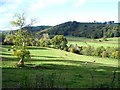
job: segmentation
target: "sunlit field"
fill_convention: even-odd
[[[29,47],[29,48],[31,55],[31,59],[25,61],[25,66],[23,67],[17,67],[16,64],[18,63],[19,59],[15,56],[13,56],[11,51],[8,51],[8,48],[10,48],[10,46],[2,46],[2,50],[1,54],[2,58],[2,77],[3,75],[2,84],[4,89],[4,87],[7,88],[24,88],[29,87],[33,88],[37,87],[42,88],[87,88],[101,88],[105,87],[114,88],[119,86],[118,83],[118,76],[120,72],[120,70],[118,67],[118,61],[117,59],[103,58],[93,56],[89,56],[79,55],[61,50],[49,48],[37,47]],[[114,74],[115,72],[115,76]]]
[[[104,40],[102,38],[100,39],[95,39],[81,38],[71,37],[67,37],[68,41],[69,39],[69,44],[68,42],[69,46],[71,44],[77,44],[79,46],[86,46],[90,45],[94,47],[101,47],[99,46],[108,47],[118,47],[118,38],[114,37],[116,38],[110,38],[106,39],[109,41],[105,41],[99,42],[99,40]]]

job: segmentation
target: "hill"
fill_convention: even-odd
[[[35,33],[43,30],[51,27],[52,26],[32,26],[28,27],[25,27],[23,28],[33,33]],[[0,33],[7,34],[5,33],[12,32],[16,32],[18,30],[0,30]]]
[[[117,23],[108,23],[110,24],[102,23],[84,23],[73,21],[69,21],[71,22],[67,22],[51,27],[46,29],[46,32],[47,30],[49,34],[52,35],[61,34],[65,36],[73,36],[80,37],[95,38],[100,38],[104,36],[109,37],[115,37],[113,36],[117,37],[120,36],[120,31],[118,30]]]
[[[36,32],[41,31],[45,29],[52,27],[50,26],[29,26],[31,27],[26,27],[24,28],[32,32]]]
[[[102,23],[92,22],[94,23],[90,22],[92,23],[88,22],[86,23],[74,21],[68,21],[70,22],[66,22],[55,26],[34,26],[26,27],[24,28],[31,32],[35,35],[39,36],[43,34],[44,33],[49,32],[47,33],[51,36],[57,35],[61,34],[60,35],[69,36],[82,37],[89,38],[93,38],[97,39],[95,38],[110,37],[108,38],[113,37],[120,37],[120,32],[119,27],[117,23],[105,23],[107,22]],[[15,31],[10,31],[13,32]]]

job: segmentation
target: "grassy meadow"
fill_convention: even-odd
[[[13,55],[11,51],[7,50],[12,46],[3,45],[1,48],[2,52],[0,52],[1,53],[2,61],[2,71],[2,84],[3,88],[52,88],[116,88],[120,88],[118,83],[118,79],[120,72],[120,68],[118,68],[118,59],[107,58],[103,58],[92,56],[79,55],[74,53],[68,52],[61,50],[49,48],[37,47],[33,46],[29,47],[30,53],[31,53],[31,57],[29,60],[25,59],[25,66],[23,67],[17,67],[16,64],[18,63],[19,59],[15,56]],[[118,38],[111,38],[110,37],[108,41],[99,42],[98,39],[94,40],[69,37],[68,39],[70,44],[72,43],[77,44],[80,46],[86,45],[84,41],[93,46],[97,47],[102,45],[103,47],[112,46],[117,47],[118,44],[117,41]]]
[[[79,46],[85,46],[90,45],[96,47],[101,47],[99,46],[108,47],[118,47],[118,38],[114,37],[116,38],[110,38],[106,39],[109,41],[105,41],[99,42],[99,40],[104,40],[102,38],[100,39],[91,39],[85,38],[71,37],[67,37],[67,38],[69,42],[68,44],[70,45],[71,44],[77,44]]]

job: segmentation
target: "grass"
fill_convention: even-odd
[[[68,45],[73,44],[77,44],[79,46],[85,46],[90,45],[96,47],[104,46],[105,47],[118,47],[118,38],[114,37],[116,38],[108,38],[108,41],[105,41],[99,42],[99,40],[104,40],[102,38],[100,39],[91,39],[85,38],[71,37],[67,37],[68,41],[69,41]],[[87,42],[87,43],[86,44],[86,42]]]
[[[102,58],[90,56],[78,55],[73,53],[67,52],[60,50],[50,48],[34,47],[29,47],[29,48],[31,55],[31,59],[27,60],[25,60],[25,67],[16,67],[16,63],[20,60],[19,59],[11,54],[11,51],[7,51],[10,46],[4,46],[3,45],[1,54],[2,58],[2,68],[2,82],[3,88],[8,88],[27,87],[31,88],[40,87],[46,87],[50,88],[54,87],[59,88],[91,88],[95,87],[96,88],[104,86],[108,86],[111,87],[111,83],[113,78],[114,72],[112,71],[117,70],[116,73],[115,77],[116,77],[113,83],[114,83],[114,88],[117,87],[115,88],[119,87],[118,82],[118,76],[120,72],[120,70],[118,67],[118,60],[116,59]],[[87,65],[85,64],[86,60],[88,62]],[[97,62],[93,63],[94,59]],[[93,78],[92,80],[92,76],[93,74]]]

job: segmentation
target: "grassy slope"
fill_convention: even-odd
[[[104,46],[105,47],[118,47],[118,38],[108,38],[108,41],[104,41],[100,42],[98,41],[103,39],[96,39],[92,40],[94,39],[83,38],[69,37],[67,37],[67,38],[69,42],[68,44],[76,44],[80,46],[85,46],[90,45],[96,47]],[[86,41],[87,43],[88,44],[85,43]]]
[[[25,75],[30,81],[28,82],[35,83],[35,77],[37,74],[40,78],[42,74],[44,77],[48,77],[53,73],[57,74],[54,76],[55,84],[56,87],[62,87],[77,88],[84,87],[82,88],[92,87],[92,83],[91,76],[90,72],[94,74],[94,87],[95,87],[101,84],[106,84],[110,85],[112,80],[113,75],[113,71],[117,68],[118,64],[118,60],[116,59],[98,58],[100,57],[84,56],[75,54],[68,52],[63,51],[49,48],[33,47],[30,48],[31,56],[32,56],[31,59],[26,61],[25,64],[28,65],[38,65],[41,67],[36,69],[30,68],[24,68],[26,67],[20,68],[16,68],[15,65],[18,61],[18,60],[15,56],[11,55],[11,52],[8,52],[6,48],[10,48],[9,47],[3,46],[2,50],[3,50],[2,54],[3,59],[2,60],[2,65],[3,71],[2,69],[3,77],[3,87],[17,87],[19,84],[24,82]],[[115,82],[115,87],[118,87],[117,78],[118,73],[117,71]],[[86,66],[83,62],[88,61],[88,63]],[[30,84],[31,87],[34,87],[34,85]],[[94,59],[97,62],[93,63]],[[46,80],[45,80],[46,82],[48,81]]]

